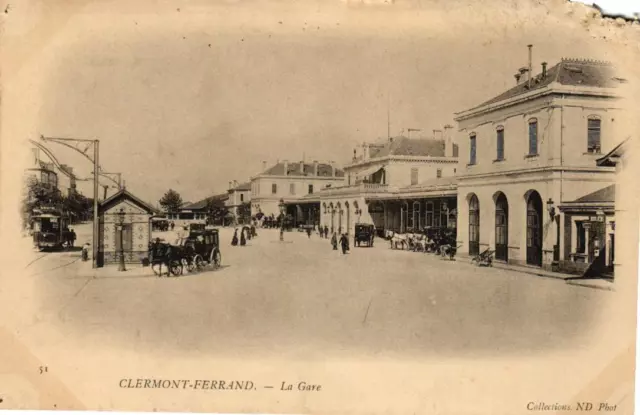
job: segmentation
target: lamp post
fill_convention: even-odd
[[[285,207],[286,207],[283,199],[280,199],[279,207],[281,215],[280,234],[280,241],[284,241],[284,227],[285,211]]]
[[[120,250],[119,266],[118,271],[126,271],[125,265],[124,254],[124,246],[123,244],[124,240],[123,236],[124,222],[126,213],[122,207],[118,213],[117,212],[118,217],[118,221],[119,225],[118,225],[120,245]]]

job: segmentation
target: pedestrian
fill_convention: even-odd
[[[231,244],[233,246],[237,246],[238,244],[238,231],[237,227],[234,231],[234,233]]]
[[[331,240],[331,244],[333,248],[333,250],[338,250],[338,242],[336,233],[333,233]]]
[[[311,228],[309,227],[307,227],[307,232],[309,240],[311,237]]]
[[[346,234],[342,234],[340,240],[341,247],[342,249],[342,253],[345,254],[349,251],[349,243]]]
[[[71,231],[71,247],[74,247],[75,241],[77,238],[77,236],[74,230],[72,228]]]
[[[171,231],[173,231],[175,226],[174,222],[172,221],[170,225]]]
[[[90,245],[88,242],[84,244],[82,248],[82,261],[84,262],[88,261],[89,249],[90,249]]]
[[[329,230],[327,226],[325,224],[324,229],[324,238],[328,238],[328,236]]]
[[[241,246],[245,246],[246,244],[245,229],[243,228],[241,232],[240,244]]]

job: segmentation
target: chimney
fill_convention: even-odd
[[[528,88],[531,88],[531,82],[532,62],[532,49],[533,45],[529,44],[528,47],[528,78],[527,80],[528,84]]]
[[[541,67],[542,65],[542,79],[546,78],[547,74],[547,62],[542,62]]]
[[[369,159],[369,146],[365,143],[363,142],[362,146],[363,152],[363,160],[365,160]]]
[[[318,176],[318,162],[319,161],[315,160],[313,162],[313,172],[314,176]]]
[[[334,162],[335,161],[330,161],[329,163],[331,166],[332,173],[332,177],[336,177],[336,168]]]
[[[516,80],[516,81],[517,86],[520,82],[521,75],[520,73],[516,73],[514,76]]]
[[[304,173],[304,161],[300,161],[300,172],[302,176],[306,175]]]
[[[444,126],[444,133],[445,151],[444,156],[447,157],[453,157],[453,141],[452,136],[453,126],[452,126],[448,124]]]
[[[267,161],[262,161],[262,170],[263,172],[267,170]]]
[[[284,175],[287,176],[288,174],[288,166],[289,168],[288,160],[284,160],[282,161],[284,165]]]
[[[233,186],[234,188],[238,187],[238,183],[237,180],[234,180],[233,182]]]
[[[436,129],[434,129],[433,132],[433,136],[435,140],[442,140],[443,138],[443,134],[442,130]]]

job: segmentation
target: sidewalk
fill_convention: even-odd
[[[510,270],[548,278],[552,278],[556,279],[565,280],[571,277],[575,277],[575,275],[568,274],[557,272],[549,271],[533,266],[528,266],[509,264],[493,260],[492,266],[495,268]],[[456,258],[471,264],[473,258],[470,256],[458,254]]]

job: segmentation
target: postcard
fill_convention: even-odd
[[[0,409],[89,410],[164,412],[342,414],[633,414],[638,258],[638,179],[640,26],[636,20],[603,16],[597,8],[559,0],[498,0],[234,1],[10,0],[2,7],[1,124]]]

